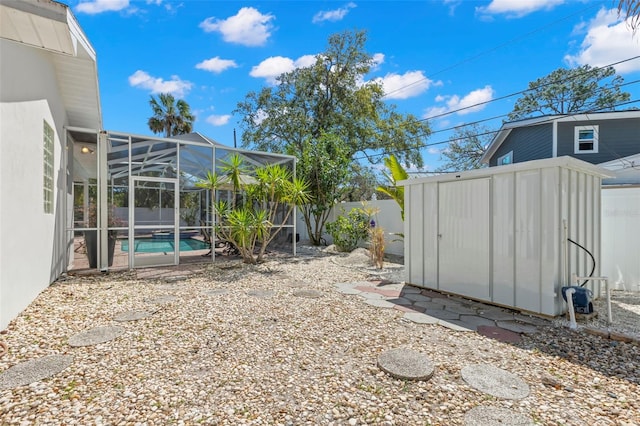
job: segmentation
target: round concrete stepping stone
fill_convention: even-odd
[[[96,345],[102,343],[115,339],[124,333],[125,329],[119,326],[103,326],[101,327],[96,327],[75,335],[68,339],[68,344],[71,346],[76,347]]]
[[[422,313],[413,312],[405,313],[403,317],[413,322],[420,324],[438,324],[439,319],[433,317]]]
[[[526,415],[515,413],[508,409],[502,408],[483,406],[477,406],[470,410],[465,414],[464,423],[465,426],[534,426],[534,422]]]
[[[223,295],[229,293],[229,290],[224,288],[216,288],[212,289],[202,290],[202,294],[209,296]]]
[[[73,356],[69,355],[50,355],[17,364],[4,371],[0,376],[0,389],[8,389],[29,384],[55,375],[69,367],[73,361]]]
[[[427,380],[431,378],[434,372],[434,367],[430,360],[422,353],[410,349],[402,348],[397,348],[382,353],[378,358],[378,367],[383,371],[395,378],[406,380]]]
[[[175,275],[177,276],[172,276],[164,278],[164,281],[167,283],[175,283],[183,281],[184,281],[189,277],[182,275]]]
[[[472,387],[480,391],[499,398],[510,399],[521,399],[529,396],[529,386],[520,378],[506,371],[488,364],[477,364],[464,367],[461,371],[462,378]]]
[[[176,300],[178,298],[175,296],[166,295],[163,295],[159,296],[152,297],[145,299],[145,302],[153,304],[161,304],[161,305],[170,303],[171,302]]]
[[[122,312],[118,314],[114,317],[114,321],[123,322],[140,320],[152,315],[152,312],[144,311],[137,311],[128,311]]]
[[[271,290],[263,290],[258,289],[254,290],[251,290],[247,292],[248,295],[260,298],[269,298],[274,296],[275,292]]]
[[[321,298],[324,294],[320,292],[315,290],[310,289],[306,289],[304,290],[299,290],[294,292],[293,295],[297,297],[310,298],[314,299],[317,298]]]

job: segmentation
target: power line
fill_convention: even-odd
[[[469,137],[460,137],[458,138],[452,138],[436,142],[420,144],[406,149],[400,149],[392,151],[387,151],[382,153],[362,154],[364,156],[354,157],[354,160],[361,160],[379,157],[393,154],[397,154],[416,149],[422,149],[467,139]],[[563,116],[568,117],[579,115],[605,111],[609,109],[609,107],[585,111],[584,111],[567,114],[557,114],[547,119],[536,123],[536,125],[548,123],[553,121]],[[614,107],[629,105],[636,103],[640,103],[640,99],[636,99],[614,105]],[[494,135],[500,131],[500,129],[475,134],[474,136],[479,136]],[[427,136],[426,134],[419,137]]]
[[[469,57],[459,62],[444,68],[431,74],[427,77],[415,81],[404,86],[384,94],[386,96],[395,93],[422,82],[428,80],[432,77],[455,68],[472,61],[511,44],[526,38],[532,35],[547,29],[559,23],[596,7],[600,7],[600,4],[593,4],[580,10],[575,13],[571,14],[517,37],[500,44],[492,48]]]

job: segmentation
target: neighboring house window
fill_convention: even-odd
[[[575,127],[575,133],[574,152],[575,154],[588,153],[598,153],[598,128],[597,124],[592,126],[579,126]]]
[[[43,140],[44,144],[43,168],[44,174],[43,187],[44,209],[45,214],[53,214],[53,199],[54,177],[54,132],[51,126],[45,121],[44,122]]]
[[[512,164],[513,160],[513,151],[510,151],[510,152],[502,156],[497,158],[497,164],[498,166]]]

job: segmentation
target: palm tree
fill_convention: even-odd
[[[629,20],[628,24],[629,24],[633,32],[640,28],[640,1],[636,0],[620,0],[618,4],[618,15],[626,14],[626,19]]]
[[[187,102],[181,99],[176,102],[174,96],[168,93],[158,95],[159,99],[151,96],[150,104],[154,115],[148,119],[148,125],[152,132],[157,133],[164,133],[164,137],[169,137],[180,134],[191,133],[195,116],[191,113],[190,108]]]
[[[384,159],[384,163],[390,173],[383,173],[391,185],[383,186],[384,185],[378,186],[377,191],[382,192],[396,201],[400,208],[402,221],[404,221],[404,186],[397,186],[397,182],[410,178],[407,172],[393,155],[388,156],[390,157]]]

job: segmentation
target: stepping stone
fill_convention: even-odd
[[[444,310],[434,310],[427,309],[426,314],[430,315],[439,319],[446,320],[458,320],[460,316],[459,314],[450,311]]]
[[[386,308],[390,309],[394,308],[395,305],[393,303],[386,301],[388,300],[376,299],[367,299],[366,298],[365,303],[369,305],[381,308]]]
[[[287,284],[288,287],[293,288],[304,288],[308,286],[308,284],[302,281],[295,281]]]
[[[505,408],[482,406],[477,406],[465,413],[464,424],[466,426],[534,426],[534,422],[528,416],[514,412]]]
[[[474,326],[456,319],[446,320],[438,320],[438,324],[442,326],[450,329],[454,331],[469,332],[474,332],[477,328]]]
[[[140,320],[152,315],[152,312],[144,311],[126,311],[118,314],[114,317],[114,321],[123,322]]]
[[[401,295],[404,297],[415,302],[425,302],[433,300],[429,297],[421,294],[411,293],[406,293],[406,292]]]
[[[96,345],[102,343],[115,339],[124,333],[125,329],[119,326],[103,326],[101,327],[97,327],[75,335],[68,339],[69,346],[76,347]]]
[[[423,291],[421,289],[416,287],[410,286],[404,286],[401,290],[401,292],[403,295],[408,294],[419,294]]]
[[[436,324],[440,321],[438,319],[423,313],[409,312],[405,313],[403,317],[413,322],[420,324]]]
[[[537,332],[537,327],[527,324],[520,323],[515,321],[498,321],[496,326],[518,333],[531,334]]]
[[[359,290],[357,290],[354,288],[360,284],[354,283],[338,283],[340,284],[336,284],[337,289],[340,293],[353,295],[355,294],[359,294],[362,292]]]
[[[414,303],[415,306],[423,308],[429,310],[443,310],[444,306],[444,304],[431,300],[433,301],[419,301]]]
[[[207,289],[202,291],[202,294],[208,296],[212,296],[221,295],[229,293],[229,290],[224,288],[216,288],[212,289]]]
[[[477,310],[473,308],[464,306],[464,305],[455,303],[457,304],[446,304],[445,307],[446,310],[457,313],[463,315],[475,315],[477,314]]]
[[[488,364],[477,364],[464,367],[461,371],[462,379],[472,387],[480,391],[499,398],[510,399],[521,399],[527,397],[530,391],[528,386],[523,380],[509,372]]]
[[[73,361],[73,356],[69,355],[50,355],[17,364],[4,371],[0,376],[0,389],[8,389],[29,384],[55,375],[69,367]]]
[[[362,290],[361,291],[360,296],[366,299],[373,299],[377,300],[386,299],[387,297],[381,294],[374,292],[370,292]]]
[[[521,341],[521,335],[517,333],[495,326],[479,325],[476,330],[479,334],[502,342],[509,343],[516,343]]]
[[[478,309],[478,315],[485,318],[497,321],[512,320],[514,319],[514,314],[511,312],[493,308],[494,309],[490,308],[486,309]]]
[[[491,320],[474,315],[460,315],[460,321],[475,327],[476,331],[480,326],[495,326],[495,322]]]
[[[411,306],[413,304],[412,301],[409,300],[403,297],[397,297],[395,298],[391,298],[385,299],[388,301],[397,305],[407,306]]]
[[[434,367],[430,360],[422,353],[412,350],[404,348],[397,348],[382,353],[378,358],[377,364],[380,369],[395,378],[405,380],[427,380],[431,378],[434,372]]]
[[[255,290],[251,290],[247,292],[247,295],[256,297],[261,298],[269,298],[274,296],[275,292],[271,290],[263,290],[257,289]]]
[[[293,295],[297,297],[310,298],[314,299],[317,298],[321,298],[324,294],[320,292],[315,290],[309,289],[305,289],[303,290],[299,290],[294,292]]]
[[[151,297],[144,300],[146,303],[157,304],[161,304],[161,305],[170,303],[171,302],[176,300],[178,298],[175,296],[165,295],[161,295],[159,296]]]

